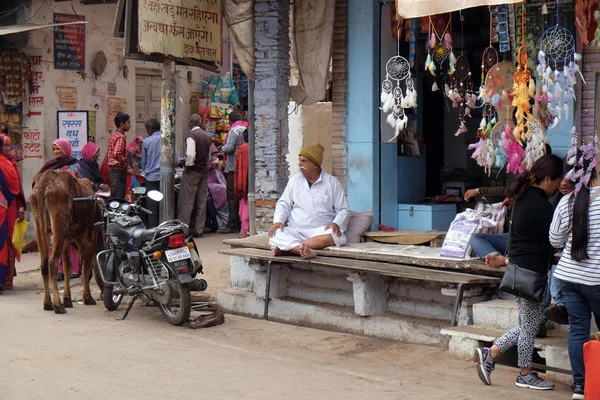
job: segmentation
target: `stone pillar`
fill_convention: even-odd
[[[284,189],[288,179],[288,165],[286,159],[288,144],[287,108],[289,101],[290,51],[289,26],[290,0],[255,0],[255,86],[254,93],[255,115],[255,128],[256,212],[255,216],[257,232],[265,232],[272,223],[275,204]]]

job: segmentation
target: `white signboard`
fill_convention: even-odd
[[[221,12],[221,0],[139,0],[139,50],[146,54],[157,53],[182,58],[190,58],[208,61],[221,62],[222,19]]]
[[[58,125],[58,138],[62,138],[67,140],[70,142],[72,149],[72,156],[78,159],[82,159],[82,152],[83,148],[87,143],[89,139],[88,111],[57,111]]]

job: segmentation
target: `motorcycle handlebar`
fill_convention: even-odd
[[[151,211],[141,206],[136,207],[141,211],[148,215],[154,215],[154,212]]]
[[[94,202],[94,203],[98,201],[97,197],[93,196],[88,196],[90,197],[74,198],[72,199],[73,203]]]

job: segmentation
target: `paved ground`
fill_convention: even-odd
[[[168,325],[161,317],[158,309],[136,305],[126,321],[116,321],[122,311],[111,313],[98,306],[75,305],[65,316],[42,311],[42,287],[37,265],[37,255],[26,255],[20,265],[15,290],[0,296],[0,336],[3,342],[0,378],[0,399],[14,400],[137,399],[149,400],[171,398],[204,399],[470,399],[569,399],[571,394],[566,387],[560,387],[554,392],[535,392],[514,387],[515,370],[498,368],[493,375],[494,385],[489,387],[482,384],[477,377],[474,364],[451,359],[439,349],[303,328],[227,315],[225,325],[198,331]],[[199,241],[211,294],[228,285],[228,259],[217,254],[223,236],[212,235]],[[74,291],[76,297],[82,292],[79,286]]]

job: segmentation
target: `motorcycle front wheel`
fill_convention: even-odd
[[[119,294],[117,295],[113,294],[114,287],[112,286],[104,285],[102,293],[102,298],[106,309],[110,311],[115,311],[119,306],[123,298],[123,294]]]
[[[188,321],[191,311],[191,297],[189,288],[187,284],[184,285],[178,282],[174,282],[178,290],[173,291],[173,296],[171,300],[168,304],[159,304],[159,307],[162,313],[170,324],[179,326]]]

